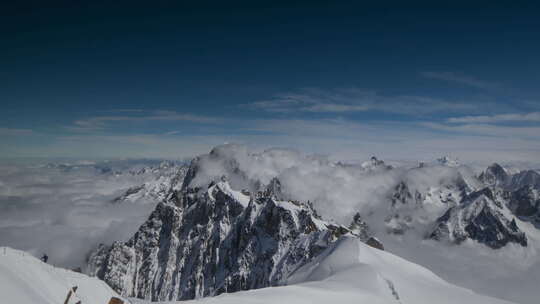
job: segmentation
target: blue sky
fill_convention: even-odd
[[[389,158],[426,159],[448,154],[467,160],[540,161],[540,90],[537,85],[540,78],[540,9],[532,2],[498,4],[455,2],[441,6],[432,3],[392,4],[379,5],[337,2],[331,4],[300,2],[234,3],[220,4],[209,2],[197,6],[159,2],[150,4],[119,2],[113,5],[98,1],[84,6],[68,0],[46,5],[40,2],[1,8],[0,73],[2,111],[0,115],[0,157],[73,157],[77,158],[142,157],[178,158],[204,152],[214,145],[226,142],[237,142],[261,148],[275,146],[298,148],[309,153],[324,153],[347,159],[359,159],[375,154]]]

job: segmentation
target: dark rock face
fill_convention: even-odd
[[[513,213],[518,216],[525,217],[529,217],[534,215],[539,212],[540,204],[540,196],[538,191],[531,186],[525,186],[513,192],[511,192],[509,200],[509,206]]]
[[[406,204],[413,199],[413,196],[409,190],[409,189],[406,183],[402,182],[399,182],[395,187],[391,199],[392,206],[394,206],[399,203],[404,204]]]
[[[378,239],[374,237],[370,237],[366,242],[366,244],[372,247],[377,249],[382,250],[384,251],[384,247],[382,243]]]
[[[517,243],[523,246],[527,246],[527,239],[525,235],[518,227],[514,218],[509,219],[504,215],[503,210],[506,206],[501,201],[500,192],[494,193],[494,189],[484,188],[465,197],[459,205],[451,208],[436,221],[435,227],[428,237],[437,240],[445,239],[458,244],[467,239],[471,239],[495,249],[500,248],[511,242]]]
[[[498,164],[494,163],[478,176],[479,180],[488,186],[495,186],[503,188],[510,191],[515,191],[527,186],[540,190],[540,174],[533,170],[524,170],[512,175],[508,174],[505,169]]]
[[[540,191],[536,189],[531,186],[525,186],[515,191],[510,192],[508,200],[508,206],[512,212],[522,220],[531,222],[538,228],[540,228]]]
[[[491,164],[485,171],[480,174],[478,178],[487,185],[494,186],[504,186],[508,181],[510,176],[509,176],[504,168],[496,163]]]
[[[308,204],[297,202],[276,200],[276,194],[279,181],[274,181],[266,194],[255,198],[231,189],[226,180],[211,184],[207,189],[185,187],[182,191],[173,191],[166,200],[159,204],[149,218],[127,243],[115,242],[110,247],[100,246],[89,258],[89,272],[105,281],[115,290],[123,295],[156,301],[183,300],[282,284],[289,274],[315,257],[340,236],[349,233],[349,229],[322,221]]]
[[[525,186],[530,186],[534,188],[535,189],[539,189],[540,191],[540,174],[535,171],[531,170],[526,170],[518,173],[512,176],[509,184],[509,188],[512,190],[516,190],[521,188]]]

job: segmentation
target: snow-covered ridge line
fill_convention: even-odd
[[[0,298],[3,303],[36,304],[53,304],[64,303],[69,292],[73,287],[77,287],[75,293],[71,295],[70,299],[68,303],[73,304],[79,302],[86,304],[107,304],[112,297],[120,297],[104,282],[96,278],[92,278],[83,274],[60,268],[44,263],[38,259],[23,251],[12,249],[8,247],[0,247]],[[129,302],[124,299],[124,304]]]

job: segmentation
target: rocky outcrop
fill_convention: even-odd
[[[365,243],[370,246],[377,249],[382,250],[384,251],[384,247],[381,241],[378,239],[374,237],[369,237]]]
[[[356,235],[361,241],[365,242],[370,238],[371,234],[368,224],[363,220],[360,214],[361,213],[356,213],[354,216],[352,221],[348,228],[352,234]]]

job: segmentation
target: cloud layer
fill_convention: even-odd
[[[493,89],[498,87],[499,85],[495,83],[482,80],[472,76],[446,71],[443,72],[439,71],[428,71],[422,73],[423,76],[432,79],[440,80],[472,87],[480,89]]]
[[[249,105],[252,108],[270,112],[287,113],[301,112],[324,113],[342,113],[375,111],[411,115],[419,115],[444,111],[450,112],[467,111],[475,110],[476,106],[468,102],[463,101],[451,100],[423,96],[405,95],[384,95],[379,92],[354,88],[344,88],[340,89],[329,90],[311,89],[304,89],[297,92],[277,94],[272,99],[257,101]]]
[[[49,262],[66,267],[82,266],[87,253],[100,242],[109,242],[128,238],[145,219],[153,208],[155,201],[144,204],[111,204],[111,200],[132,185],[142,183],[144,179],[128,175],[118,176],[102,173],[105,167],[83,166],[74,169],[21,165],[2,165],[0,172],[0,244],[29,251],[38,257],[45,252],[51,257]]]

